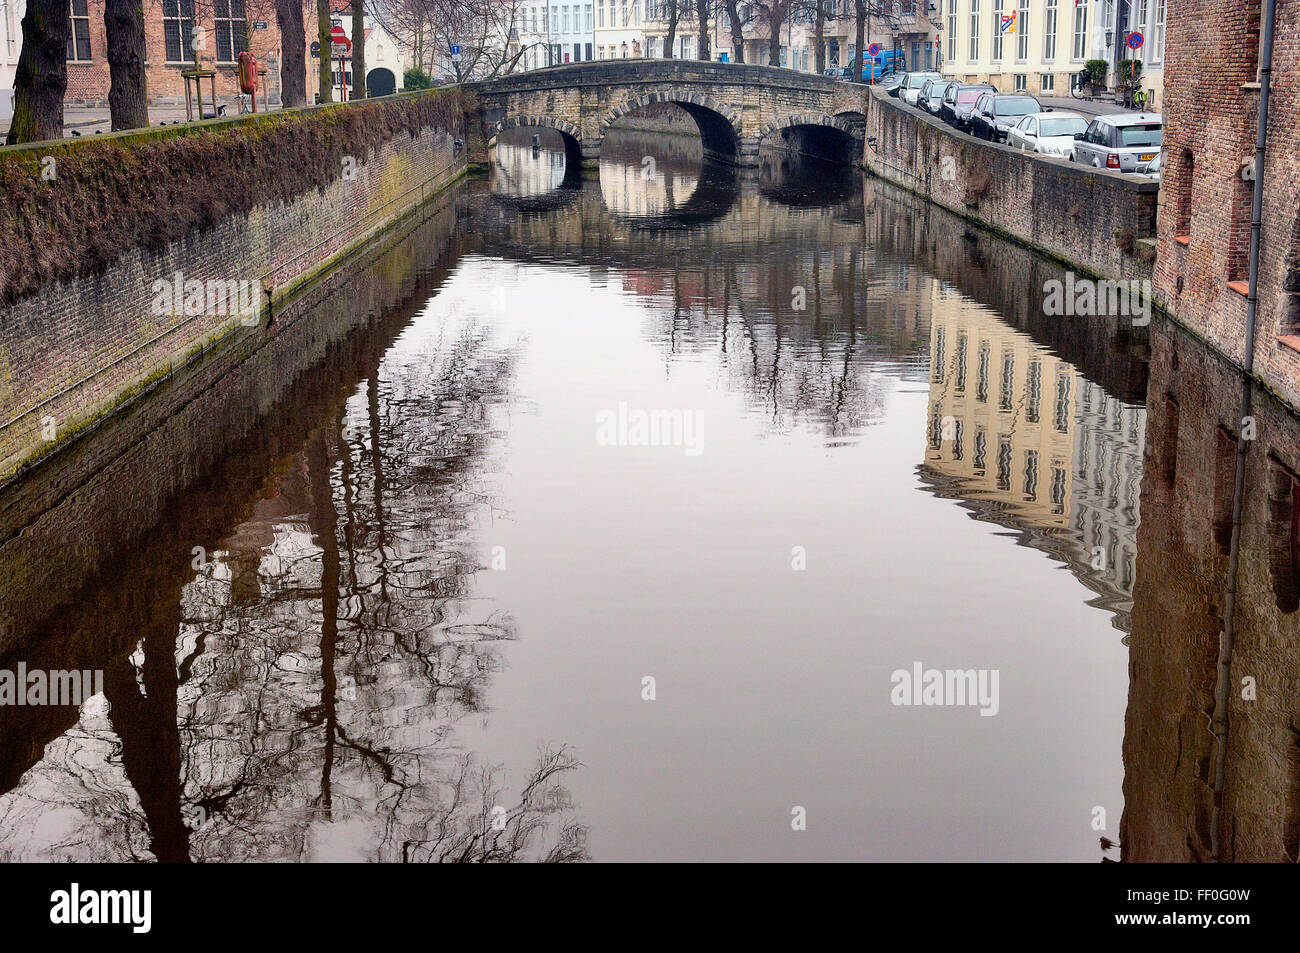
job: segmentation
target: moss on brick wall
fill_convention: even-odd
[[[371,149],[403,133],[414,137],[430,127],[463,136],[465,102],[458,87],[361,102],[293,110],[128,133],[0,149],[0,303],[13,304],[51,281],[97,274],[134,246],[158,249],[196,230],[208,229],[229,216],[326,186],[341,177],[344,156],[363,162]]]

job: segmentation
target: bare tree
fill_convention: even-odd
[[[367,98],[365,55],[365,9],[364,0],[351,0],[352,29],[351,33],[352,45],[352,100]]]
[[[744,63],[744,37],[743,32],[744,20],[739,11],[739,0],[723,0],[724,5],[727,13],[732,41],[732,54],[736,63]]]
[[[710,33],[709,26],[712,13],[712,8],[710,0],[696,0],[696,17],[698,21],[698,43],[697,58],[704,61],[711,61]]]
[[[760,0],[756,3],[761,19],[768,25],[769,39],[769,65],[775,67],[780,65],[780,34],[782,28],[792,12],[793,0]]]
[[[333,60],[331,54],[331,41],[332,21],[329,0],[317,0],[318,45],[320,50],[319,63],[319,102],[324,103],[332,102],[333,94]]]
[[[110,74],[109,105],[112,130],[118,130],[147,127],[149,123],[146,86],[144,70],[145,42],[142,0],[105,0],[104,13],[107,57]]]
[[[22,21],[23,44],[15,76],[15,106],[7,140],[8,145],[63,137],[63,99],[67,84],[66,61],[70,22],[69,0],[29,0]]]
[[[673,58],[673,52],[676,41],[676,35],[681,15],[680,0],[663,0],[659,8],[665,13],[668,26],[668,31],[664,41],[663,58]]]
[[[281,36],[281,95],[284,108],[300,107],[306,103],[306,49],[304,15],[301,0],[275,0],[275,13]]]

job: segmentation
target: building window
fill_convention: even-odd
[[[592,43],[585,43],[585,57],[587,61],[591,61],[593,57],[592,54]]]
[[[590,33],[593,29],[593,8],[591,4],[585,4],[585,31]],[[591,59],[589,55],[587,59]]]
[[[1078,61],[1084,60],[1087,53],[1087,33],[1088,3],[1078,3],[1074,8],[1072,58]]]
[[[91,60],[90,31],[90,23],[88,9],[88,0],[70,0],[70,30],[67,43],[66,60],[71,61],[87,62]]]
[[[1002,491],[1009,491],[1011,486],[1012,442],[1010,435],[1000,435],[996,462],[997,466],[996,484],[998,489]]]
[[[1027,383],[1026,419],[1030,423],[1038,423],[1040,418],[1041,406],[1042,378],[1042,365],[1040,360],[1034,358],[1028,366]]]
[[[1041,78],[1042,84],[1041,88],[1043,93],[1054,92],[1055,85],[1054,84],[1055,74],[1048,73],[1044,73]]]
[[[603,60],[606,58],[605,53],[605,46],[601,45],[597,48],[598,60]]]
[[[992,61],[997,62],[1001,61],[1003,54],[1003,43],[1002,20],[1005,0],[992,0],[992,30],[991,43],[992,47],[991,56]]]
[[[244,0],[215,0],[213,4],[218,62],[235,62],[239,53],[248,50],[247,37],[247,22],[244,9]]]
[[[1026,449],[1025,454],[1025,460],[1023,476],[1023,488],[1025,501],[1034,502],[1037,498],[1038,461],[1038,450]]]
[[[1165,45],[1166,25],[1166,0],[1156,0],[1154,27],[1152,31],[1152,41],[1151,62],[1162,62]]]
[[[959,394],[964,393],[966,385],[967,341],[967,334],[963,331],[959,336],[958,340],[957,355],[956,359],[957,363],[956,372],[957,372],[956,385],[956,390]]]
[[[1030,23],[1029,12],[1029,6],[1030,0],[1019,0],[1017,31],[1018,36],[1017,43],[1017,60],[1023,62],[1028,60],[1029,54]]]
[[[597,25],[601,28],[605,28],[605,0],[599,0],[597,7]],[[600,47],[600,51],[603,51],[603,47]]]
[[[981,403],[986,403],[988,396],[991,350],[988,341],[981,341],[978,352],[976,400]]]
[[[1021,92],[1027,91],[1027,74],[1020,73],[1014,75],[1014,91]]]
[[[1058,370],[1056,385],[1056,395],[1054,407],[1054,421],[1055,429],[1061,433],[1068,433],[1071,420],[1071,408],[1070,404],[1071,388],[1071,379],[1068,372]]]
[[[974,62],[978,60],[979,56],[980,13],[979,0],[971,0],[969,51],[969,61]]]
[[[163,0],[163,18],[166,61],[174,63],[190,62],[193,48],[194,10],[194,0]]]
[[[1043,58],[1046,62],[1055,60],[1058,25],[1058,0],[1046,0],[1044,23],[1044,35]]]
[[[1004,412],[1010,412],[1014,405],[1014,371],[1015,357],[1013,349],[1008,348],[1003,350],[1000,383],[1000,392],[999,409]]]
[[[957,10],[957,0],[948,0],[947,37],[948,45],[947,60],[957,60],[957,25],[958,21]]]

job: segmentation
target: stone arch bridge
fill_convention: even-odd
[[[625,115],[650,104],[669,103],[682,107],[697,123],[707,157],[744,166],[757,165],[760,145],[786,146],[842,162],[861,163],[868,88],[788,69],[675,59],[621,59],[552,67],[470,84],[464,88],[474,98],[481,129],[471,139],[471,159],[486,160],[486,146],[495,135],[511,128],[551,128],[562,134],[570,166],[595,167],[605,135]]]

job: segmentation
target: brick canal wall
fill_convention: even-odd
[[[1170,314],[1239,365],[1244,364],[1253,190],[1253,162],[1261,93],[1259,79],[1260,5],[1254,2],[1182,0],[1178,18],[1185,28],[1170,32],[1165,63],[1165,192],[1159,230],[1157,288]],[[1277,3],[1263,192],[1254,371],[1258,379],[1293,406],[1300,407],[1300,83],[1300,0],[1281,0]]]
[[[464,122],[459,90],[441,90],[363,103],[294,110],[135,133],[0,149],[0,194],[6,194],[7,215],[0,223],[0,297],[5,308],[0,326],[0,481],[58,448],[148,388],[233,338],[280,328],[294,316],[293,301],[314,281],[458,177],[465,169]]]
[[[864,164],[873,174],[917,193],[951,211],[1024,242],[1072,266],[1100,277],[1121,280],[1151,278],[1159,183],[1132,176],[1089,169],[1060,160],[1036,159],[1005,145],[988,143],[957,132],[936,118],[919,113],[887,95],[873,89],[867,124]]]

